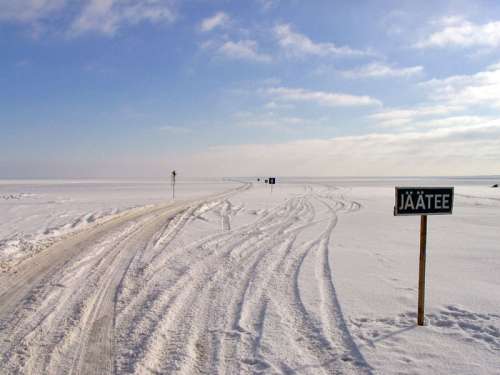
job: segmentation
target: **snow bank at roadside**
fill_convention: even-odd
[[[171,201],[171,192],[169,182],[130,182],[108,181],[0,181],[0,210],[2,214],[0,218],[0,272],[10,269],[14,265],[50,246],[64,237],[114,218],[132,209],[163,203]],[[234,182],[213,180],[207,181],[179,181],[176,193],[178,199],[187,199],[225,190],[239,185]]]
[[[19,232],[10,237],[0,240],[0,271],[8,269],[19,262],[38,253],[59,240],[63,237],[99,224],[118,216],[122,212],[128,210],[111,209],[84,214],[76,217],[61,212],[61,216],[67,217],[68,222],[64,224],[53,226],[49,226],[34,233],[27,233]]]

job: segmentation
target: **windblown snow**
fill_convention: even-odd
[[[268,185],[247,179],[243,181],[196,181],[178,183],[175,202],[168,184],[123,182],[0,182],[0,374],[496,374],[500,368],[500,190],[489,188],[485,181],[462,180],[455,188],[455,208],[452,216],[429,217],[426,304],[426,326],[416,326],[418,263],[418,217],[393,217],[394,181],[383,180],[290,179],[277,182],[272,193]],[[449,183],[442,181],[417,181],[420,185]]]

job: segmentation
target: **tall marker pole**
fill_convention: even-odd
[[[172,199],[175,200],[175,188],[176,172],[174,169],[171,173],[172,192]]]
[[[419,263],[418,302],[418,315],[417,322],[419,326],[424,326],[424,315],[425,293],[425,279],[426,257],[427,228],[427,215],[421,215],[420,234],[420,252]]]

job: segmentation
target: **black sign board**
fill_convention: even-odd
[[[395,201],[394,214],[395,216],[404,215],[435,215],[452,214],[454,195],[454,187],[395,187]]]
[[[265,183],[267,184],[268,183],[268,179],[265,179]]]
[[[270,177],[269,180],[269,184],[273,185],[274,183],[275,185],[275,178],[274,177]]]

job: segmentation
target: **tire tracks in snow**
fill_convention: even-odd
[[[306,374],[369,373],[370,369],[349,334],[336,293],[331,265],[331,243],[339,212],[351,212],[361,209],[361,205],[346,199],[342,190],[309,188],[255,217],[253,221],[239,227],[232,227],[230,218],[241,209],[232,205],[230,197],[249,188],[248,184],[234,190],[199,200],[131,215],[66,242],[41,259],[41,276],[32,275],[25,270],[11,280],[28,280],[28,286],[0,296],[14,305],[0,310],[2,366],[12,372],[39,373],[110,374],[114,373],[201,374],[270,373],[287,374],[298,372]],[[215,232],[195,240],[182,237],[198,222],[209,226],[214,218],[220,221]],[[309,273],[317,290],[317,306],[312,306],[304,293],[310,293],[301,283],[301,276]],[[61,253],[65,259],[53,261]],[[312,270],[304,265],[312,260]]]
[[[199,205],[209,201],[223,199],[248,188],[250,184],[244,184],[239,188],[192,202],[181,202],[170,205],[135,211],[63,241],[19,266],[17,274],[4,276],[2,280],[6,282],[0,296],[0,334],[3,339],[0,343],[1,366],[13,372],[22,371],[28,373],[48,372],[53,373],[90,373],[101,374],[114,372],[113,331],[115,323],[116,301],[124,278],[134,258],[150,245],[151,239],[164,225],[165,220],[169,220],[193,205]]]
[[[330,237],[337,221],[336,213],[341,210],[348,211],[359,209],[358,205],[339,199],[333,205],[325,204],[331,197],[323,198],[309,191],[304,195],[295,197],[269,211],[252,223],[207,237],[179,250],[175,248],[163,252],[163,259],[156,258],[161,265],[153,275],[144,275],[147,293],[140,298],[141,303],[130,302],[134,312],[122,321],[123,338],[119,369],[121,373],[233,374],[238,373],[290,373],[296,370],[306,373],[370,373],[368,366],[349,337],[335,292],[328,258]],[[315,319],[302,300],[299,278],[305,258],[314,255],[319,260],[316,268],[318,287],[321,291],[321,320]],[[327,227],[311,240],[300,239],[306,229],[323,224]],[[282,330],[281,342],[267,342],[266,326]],[[291,353],[282,360],[275,353],[280,351],[279,344],[285,344]],[[316,210],[317,206],[325,206],[328,212],[326,217],[318,217]]]
[[[195,361],[187,358],[186,353],[195,353],[192,346],[184,342],[189,339],[190,331],[194,325],[193,321],[195,314],[203,314],[203,309],[219,300],[209,296],[223,285],[228,285],[223,281],[229,279],[238,280],[246,267],[252,267],[251,260],[259,255],[252,251],[253,247],[266,241],[272,241],[272,236],[261,233],[258,227],[274,228],[277,232],[281,227],[275,216],[267,215],[253,224],[228,233],[210,237],[204,241],[198,241],[189,249],[184,249],[179,260],[187,259],[189,264],[184,266],[187,272],[181,272],[179,277],[173,279],[168,287],[164,287],[162,293],[156,297],[158,308],[153,314],[155,318],[164,317],[152,326],[147,327],[149,331],[154,330],[150,337],[151,348],[144,353],[145,357],[136,363],[138,371],[146,369],[146,364],[156,363],[159,367],[152,370],[166,373],[177,371],[184,366],[192,366]],[[192,254],[203,254],[203,257],[193,259]],[[170,332],[169,337],[164,337],[158,332]],[[175,270],[171,271],[166,274],[175,275]],[[220,293],[216,293],[216,297],[220,298]],[[169,367],[160,367],[166,363]],[[167,356],[170,361],[163,361]],[[222,332],[223,326],[217,328]],[[138,346],[144,348],[144,343]],[[272,243],[268,248],[274,247]],[[227,300],[222,302],[227,305]],[[225,314],[217,314],[223,317]],[[206,320],[201,317],[200,321]]]

